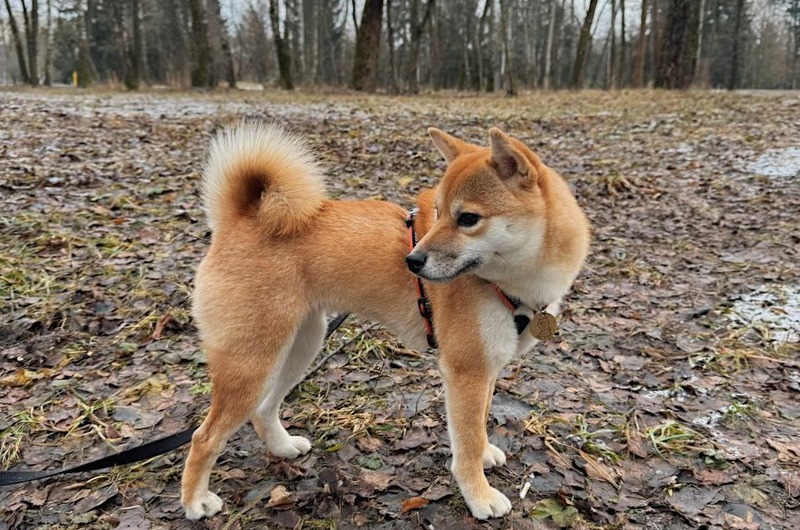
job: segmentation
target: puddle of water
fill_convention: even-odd
[[[800,147],[790,147],[778,149],[769,149],[759,156],[755,161],[750,163],[749,167],[749,171],[761,175],[771,177],[796,177],[800,176]]]
[[[740,324],[748,326],[759,326],[769,329],[775,342],[786,342],[795,343],[800,342],[800,286],[775,285],[771,286],[762,286],[752,293],[744,295],[735,303],[728,313],[729,318]]]

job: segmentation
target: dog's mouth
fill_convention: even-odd
[[[450,281],[458,277],[479,267],[482,263],[478,257],[469,261],[457,271],[447,276],[431,276],[427,275],[422,271],[416,275],[421,278],[432,282],[445,283]]]

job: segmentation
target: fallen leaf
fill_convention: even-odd
[[[412,497],[403,501],[401,511],[401,513],[406,513],[406,512],[419,509],[425,506],[431,502],[430,500],[422,497]]]
[[[267,503],[267,507],[274,507],[287,505],[293,503],[292,494],[283,485],[279,485],[272,489],[270,493],[270,497]]]

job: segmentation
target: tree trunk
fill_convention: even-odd
[[[281,36],[279,18],[279,0],[270,0],[270,4],[269,13],[278,62],[281,84],[282,87],[287,90],[294,90],[294,85],[291,73],[291,56],[287,46],[286,40]]]
[[[205,10],[202,4],[201,0],[189,0],[189,4],[192,24],[191,22],[192,37],[195,59],[191,75],[191,81],[192,87],[199,88],[210,87],[211,77],[210,71],[212,62],[208,37],[207,21]]]
[[[80,37],[79,35],[78,58],[77,70],[78,82],[79,88],[87,88],[91,85],[93,78],[94,67],[92,63],[90,46],[89,41],[89,32],[87,16],[88,5],[86,11],[83,7],[83,0],[78,0],[79,25]]]
[[[132,38],[130,53],[130,57],[132,69],[131,74],[131,79],[129,88],[137,90],[140,86],[142,77],[144,74],[144,45],[141,24],[141,5],[140,0],[131,0]]]
[[[652,0],[651,7],[651,66],[649,78],[654,80],[659,69],[660,54],[659,51],[661,48],[661,38],[660,34],[661,30],[659,16],[659,0]]]
[[[641,89],[644,85],[644,70],[646,50],[646,36],[647,8],[648,0],[642,0],[641,6],[640,25],[636,48],[634,64],[633,87]]]
[[[609,51],[605,84],[607,89],[616,89],[616,81],[614,73],[616,69],[617,65],[616,27],[617,5],[616,0],[611,0],[611,11],[612,9],[609,40]]]
[[[52,86],[52,77],[51,73],[52,67],[52,9],[51,0],[47,0],[46,4],[47,8],[46,27],[45,50],[44,75],[44,86]]]
[[[626,0],[619,0],[619,9],[621,18],[620,51],[618,57],[617,73],[616,75],[618,88],[626,86],[630,80],[626,78],[628,59],[626,35],[625,1]]]
[[[219,33],[220,43],[220,47],[222,54],[223,66],[225,74],[225,78],[229,88],[236,89],[236,80],[233,57],[225,19],[222,15],[221,8],[219,0],[212,0],[211,4],[213,12],[208,16],[214,16],[217,22]]]
[[[543,83],[543,90],[550,90],[550,81],[552,65],[553,44],[555,31],[556,11],[557,5],[556,0],[551,0],[547,39],[545,55],[545,65]]]
[[[501,32],[501,36],[505,68],[506,96],[516,96],[516,91],[513,67],[509,46],[508,28],[509,20],[509,0],[500,0],[501,18],[500,16]]]
[[[133,84],[135,80],[132,72],[133,68],[129,51],[125,17],[125,5],[121,2],[114,2],[110,5],[113,24],[113,35],[117,51],[121,60],[121,77],[126,88],[130,90],[136,88]]]
[[[292,75],[293,81],[303,83],[305,75],[304,68],[304,63],[301,52],[301,43],[302,37],[300,29],[300,18],[297,0],[284,0],[286,17],[284,21],[284,41],[291,57]]]
[[[28,11],[25,0],[20,0],[22,6],[27,48],[28,56],[28,72],[29,82],[31,86],[38,86],[39,82],[38,75],[38,0],[31,0],[31,9],[29,13]]]
[[[660,48],[658,68],[656,72],[656,88],[685,89],[691,85],[695,68],[694,62],[696,58],[699,5],[695,0],[670,0],[669,4],[664,36]]]
[[[598,1],[599,0],[590,0],[590,4],[585,18],[583,23],[577,48],[576,59],[573,68],[571,83],[571,89],[578,89],[583,88],[586,57],[591,37],[591,28]]]
[[[489,77],[486,74],[487,67],[486,69],[484,58],[485,57],[483,44],[486,28],[491,6],[491,0],[485,0],[484,9],[477,26],[475,37],[475,45],[478,56],[478,76],[479,90],[484,90],[489,91],[489,84],[490,83],[483,81]]]
[[[430,18],[434,0],[428,0],[425,12],[422,21],[418,21],[418,4],[419,0],[412,0],[410,18],[411,28],[411,33],[410,52],[407,73],[409,81],[409,92],[416,94],[419,92],[419,55],[422,35],[426,24]]]
[[[705,12],[705,0],[700,0],[700,2],[698,32],[698,41],[696,57],[694,77],[696,82],[700,79],[702,59],[704,26]]]
[[[727,86],[727,90],[733,90],[737,87],[739,80],[739,59],[741,46],[741,42],[744,38],[741,34],[741,29],[744,7],[744,0],[737,0],[735,14],[735,22],[733,38],[733,47],[731,61],[731,68]]]
[[[305,79],[307,83],[312,83],[316,82],[317,67],[318,61],[318,50],[317,37],[319,12],[324,6],[317,7],[313,0],[302,0],[303,56],[303,70],[305,74]]]
[[[9,0],[4,0],[9,18],[9,22],[16,51],[21,78],[23,83],[30,84],[30,77],[23,45],[18,26],[15,19],[10,5]]]
[[[366,0],[362,14],[360,25],[357,30],[355,53],[352,80],[353,89],[373,92],[377,89],[378,62],[380,49],[380,37],[382,25],[383,5],[383,0]]]
[[[395,46],[394,41],[395,37],[394,32],[394,28],[392,16],[392,0],[386,0],[388,43],[390,70],[390,84],[392,93],[398,93],[399,89],[397,81],[397,75],[395,55]]]

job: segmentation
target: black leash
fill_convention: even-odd
[[[29,471],[14,471],[0,472],[0,486],[23,483],[65,474],[93,471],[142,461],[174,450],[189,442],[197,427],[193,427],[188,429],[130,449],[70,468],[59,470]],[[343,322],[350,315],[344,312],[329,322],[325,336],[326,340]]]
[[[189,442],[197,426],[189,429],[130,449],[70,468],[61,470],[29,471],[12,471],[0,473],[0,486],[22,483],[64,474],[92,471],[136,462],[169,452]]]

